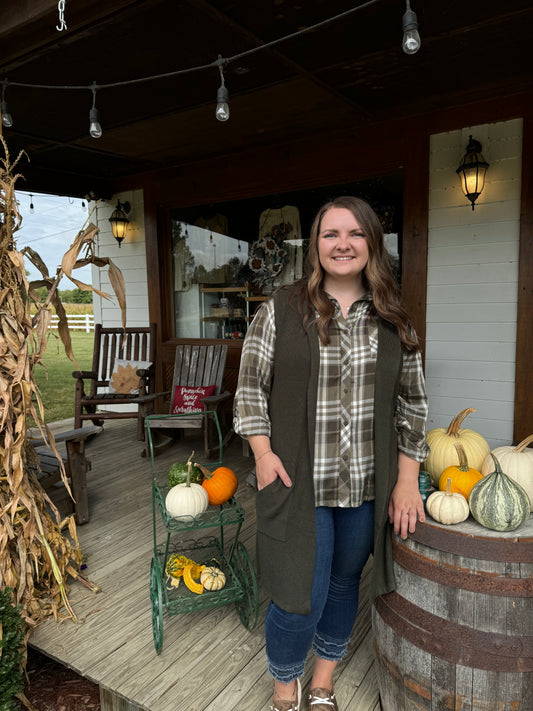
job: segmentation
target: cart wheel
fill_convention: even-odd
[[[152,620],[152,625],[154,644],[156,653],[160,655],[163,645],[163,611],[162,590],[161,571],[159,563],[156,558],[152,558],[150,574],[150,593]]]
[[[244,594],[243,598],[235,603],[241,622],[247,629],[251,630],[256,626],[258,615],[258,592],[255,573],[253,566],[245,546],[242,542],[238,542],[235,548],[232,561],[235,573],[243,589]]]

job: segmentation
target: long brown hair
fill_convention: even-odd
[[[311,227],[309,247],[304,277],[298,282],[299,301],[306,323],[318,311],[317,328],[321,342],[326,346],[329,342],[329,325],[334,315],[334,306],[323,287],[325,273],[319,259],[318,248],[318,238],[322,220],[326,212],[332,208],[342,208],[350,210],[365,233],[369,255],[368,262],[363,272],[363,286],[372,293],[374,311],[378,316],[394,325],[406,350],[413,351],[419,348],[417,339],[411,328],[408,315],[400,300],[400,292],[393,275],[389,256],[384,245],[383,228],[377,215],[367,202],[359,198],[350,196],[340,196],[323,205],[318,212]]]

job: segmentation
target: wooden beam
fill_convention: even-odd
[[[425,353],[427,272],[428,236],[429,167],[429,135],[421,131],[410,147],[405,168],[403,241],[401,251],[402,267],[402,277],[401,281],[402,301],[407,309],[420,342],[423,358]]]
[[[533,342],[533,168],[531,158],[533,151],[533,114],[524,119],[523,132],[521,213],[520,228],[517,322],[515,388],[514,429],[513,436],[515,445],[533,433],[533,369],[532,364]]]

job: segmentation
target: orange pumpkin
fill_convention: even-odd
[[[460,443],[454,443],[456,448],[459,460],[459,465],[448,466],[442,473],[439,479],[439,489],[445,492],[447,485],[447,480],[451,478],[451,492],[462,494],[468,500],[471,491],[474,485],[483,477],[479,471],[469,467],[466,453],[463,447]]]
[[[221,505],[230,499],[236,493],[238,486],[238,481],[237,477],[233,471],[226,467],[220,467],[211,472],[204,467],[200,467],[205,477],[202,485],[208,494],[210,505]]]

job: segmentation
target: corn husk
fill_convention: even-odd
[[[5,158],[0,160],[0,585],[12,588],[13,604],[20,604],[27,624],[26,642],[32,630],[43,619],[52,615],[58,620],[69,618],[75,623],[77,619],[68,598],[70,579],[78,578],[93,591],[99,589],[80,574],[82,559],[74,518],[60,519],[59,513],[32,472],[39,460],[29,440],[27,424],[30,418],[36,423],[42,436],[56,454],[64,483],[70,493],[68,482],[52,433],[46,425],[46,415],[34,377],[34,368],[42,363],[49,335],[49,325],[53,307],[59,318],[58,332],[68,357],[75,363],[66,315],[58,293],[58,286],[64,275],[82,289],[95,291],[107,298],[111,297],[72,277],[73,270],[90,263],[110,268],[110,280],[121,308],[124,326],[126,317],[124,281],[119,269],[108,259],[95,256],[95,239],[98,229],[90,221],[79,231],[55,275],[51,276],[39,254],[28,247],[18,252],[16,245],[16,234],[22,222],[15,194],[15,183],[21,176],[14,172],[24,153],[12,163],[4,139],[0,136]],[[28,282],[25,270],[25,257],[35,266],[43,277],[39,281]],[[48,296],[42,303],[35,289],[46,286]]]

